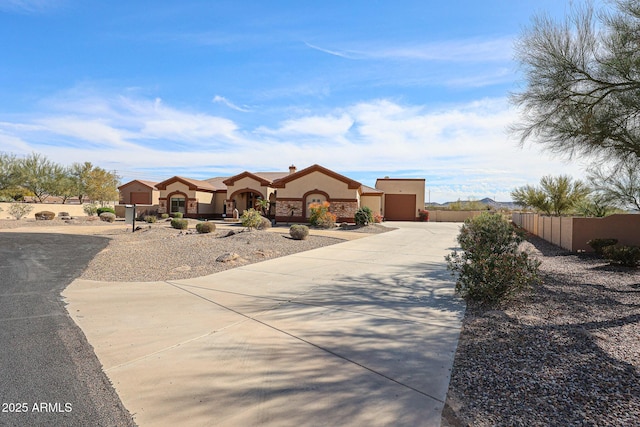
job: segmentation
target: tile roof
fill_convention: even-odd
[[[217,190],[226,190],[227,186],[224,184],[224,180],[228,179],[230,177],[213,177],[215,178],[211,178],[204,180],[209,183]]]

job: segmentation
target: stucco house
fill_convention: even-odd
[[[379,179],[376,183],[376,189],[366,186],[357,181],[316,164],[300,170],[292,165],[286,172],[253,172],[245,171],[233,176],[198,180],[177,176],[153,185],[158,192],[158,213],[182,212],[186,217],[199,218],[216,218],[231,217],[236,208],[240,214],[248,208],[255,208],[259,199],[268,200],[270,204],[268,215],[278,222],[306,222],[310,214],[309,204],[313,203],[330,202],[330,211],[337,216],[338,222],[352,222],[356,211],[365,206],[390,220],[415,220],[424,203],[425,179]],[[135,180],[120,187],[121,191],[121,201],[134,200],[126,197],[136,188]]]
[[[160,191],[158,213],[172,213],[179,212],[188,217],[200,217],[204,218],[213,217],[222,207],[221,198],[223,201],[226,194],[226,189],[222,187],[218,188],[214,185],[216,178],[209,180],[202,181],[179,176],[175,176],[156,184],[156,188]]]
[[[118,187],[119,193],[119,204],[126,204],[157,205],[159,202],[159,191],[155,182],[140,180],[134,180]]]

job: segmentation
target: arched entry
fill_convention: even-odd
[[[186,214],[187,199],[187,195],[181,192],[175,192],[168,195],[167,199],[168,203],[169,213],[174,213],[179,212],[183,214]]]
[[[329,195],[322,191],[316,190],[307,193],[304,198],[305,202],[304,204],[305,210],[305,218],[309,218],[310,214],[309,206],[313,203],[320,203],[320,204],[329,200]]]
[[[247,209],[254,208],[255,210],[257,200],[264,197],[261,192],[251,189],[243,189],[235,192],[228,198],[235,202],[235,207],[241,212]]]

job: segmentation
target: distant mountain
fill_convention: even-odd
[[[480,202],[496,209],[518,209],[522,207],[513,202],[497,202],[490,198],[485,198],[481,200],[480,201]]]
[[[513,210],[521,207],[513,202],[497,202],[490,198],[487,197],[480,200],[474,201],[472,202],[477,202],[492,208],[493,209],[508,209]],[[430,204],[426,204],[427,210],[429,206],[436,207],[444,208],[448,208],[451,204],[458,203],[458,201],[450,201],[452,202],[439,203],[433,202]],[[464,204],[467,201],[459,201]]]

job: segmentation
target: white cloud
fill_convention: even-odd
[[[407,105],[383,99],[342,106],[324,114],[304,113],[272,125],[247,128],[227,118],[176,108],[160,100],[93,95],[90,100],[65,98],[63,102],[49,101],[54,110],[0,124],[0,142],[4,150],[22,154],[40,152],[60,163],[87,161],[112,169],[132,171],[138,179],[142,170],[162,170],[181,169],[211,171],[211,176],[192,176],[197,179],[249,170],[284,170],[292,163],[302,168],[317,162],[342,173],[352,172],[367,178],[366,185],[373,185],[377,176],[409,174],[425,178],[433,200],[465,199],[500,196],[503,201],[512,188],[529,183],[537,183],[542,175],[568,173],[579,177],[581,165],[562,163],[531,148],[520,149],[506,133],[504,128],[517,117],[505,99],[486,99],[434,109],[425,106]],[[81,105],[93,104],[81,114]]]
[[[51,9],[57,7],[61,4],[61,0],[2,0],[0,3],[0,9],[3,10],[18,12],[35,13],[40,13]]]
[[[368,59],[381,60],[410,60],[448,62],[484,62],[507,61],[511,60],[512,54],[513,37],[501,37],[490,39],[482,39],[476,38],[457,40],[449,40],[418,44],[399,44],[391,46],[386,42],[379,42],[374,44],[360,45],[356,43],[355,47],[343,48],[332,48],[322,47],[317,44],[305,43],[309,48],[331,55],[354,60]]]
[[[263,127],[259,128],[256,132],[274,135],[308,135],[328,137],[342,137],[346,135],[354,122],[352,118],[345,113],[340,116],[309,116],[285,121],[278,129],[273,130]]]
[[[245,107],[240,107],[231,102],[224,97],[217,95],[213,98],[212,102],[216,103],[220,103],[234,110],[242,112],[248,112],[252,111],[249,108]]]

